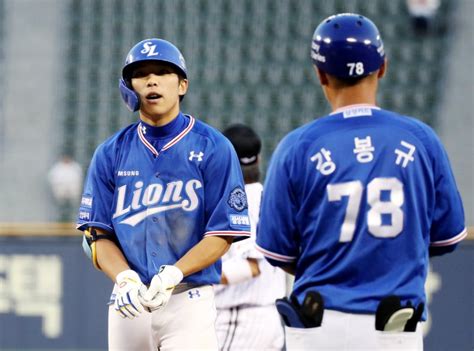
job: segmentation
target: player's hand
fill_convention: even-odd
[[[160,267],[160,271],[153,278],[148,289],[144,294],[140,294],[139,298],[142,305],[146,307],[150,312],[157,310],[166,306],[176,285],[180,283],[183,278],[183,273],[177,267],[170,265],[165,265]]]
[[[116,311],[123,317],[132,319],[140,315],[145,310],[140,302],[139,297],[140,292],[144,293],[147,287],[141,282],[140,278],[136,272],[132,270],[125,270],[117,275],[116,282],[118,288],[116,292],[115,302],[114,306]]]

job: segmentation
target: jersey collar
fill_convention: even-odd
[[[194,117],[189,115],[185,115],[189,118],[189,122],[187,126],[175,137],[162,147],[160,151],[158,152],[154,146],[146,139],[144,131],[144,126],[142,122],[138,123],[137,131],[140,141],[153,153],[155,157],[159,155],[159,153],[168,149],[180,141],[193,128],[195,121]]]
[[[354,104],[341,107],[337,109],[330,113],[330,115],[332,115],[346,111],[356,109],[362,109],[367,108],[380,110],[380,108],[376,106],[375,105],[362,103],[363,104]]]

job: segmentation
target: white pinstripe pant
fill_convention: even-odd
[[[284,345],[284,332],[279,315],[274,304],[263,306],[240,306],[228,309],[217,309],[216,329],[219,345],[219,350],[224,351],[230,351],[234,350],[243,351],[251,351],[282,350]]]

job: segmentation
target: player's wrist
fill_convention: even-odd
[[[140,303],[150,311],[154,311],[165,307],[167,304],[176,285],[180,283],[184,276],[182,271],[174,265],[162,265],[158,273],[153,278],[147,291],[141,297],[139,295]]]
[[[177,285],[181,282],[184,277],[183,273],[178,267],[171,265],[162,265],[158,274],[161,275],[166,275],[169,279],[169,281],[172,286],[176,286]]]
[[[146,289],[136,271],[130,269],[119,272],[115,278],[118,289],[117,288],[114,304],[115,309],[123,318],[134,318],[144,311],[144,308],[141,306],[139,298],[140,293],[145,293]]]
[[[142,281],[141,280],[137,272],[134,271],[130,269],[126,270],[125,270],[117,274],[115,281],[118,284],[126,280],[138,283]]]

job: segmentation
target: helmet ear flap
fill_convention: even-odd
[[[121,96],[126,105],[130,111],[134,112],[138,110],[140,105],[140,101],[139,97],[136,92],[129,88],[123,78],[120,78],[119,83],[119,87],[121,95]]]

